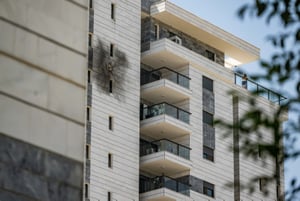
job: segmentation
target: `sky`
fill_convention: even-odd
[[[265,39],[267,35],[279,33],[280,31],[278,24],[278,22],[274,22],[267,26],[263,20],[246,17],[244,20],[239,19],[236,14],[238,9],[243,5],[248,2],[253,2],[250,0],[245,0],[241,1],[233,0],[169,0],[177,5],[207,21],[244,40],[254,45],[260,49],[260,58],[268,60],[274,51],[274,49],[270,42]],[[287,187],[293,177],[296,177],[300,181],[300,173],[299,169],[300,165],[300,159],[296,160],[285,163],[285,180],[286,184],[285,187]],[[242,70],[250,74],[254,74],[258,72],[262,72],[261,68],[258,61],[243,66]],[[268,87],[275,87],[267,83],[260,83]],[[299,139],[297,145],[300,145],[300,141]],[[293,118],[290,114],[289,118]]]

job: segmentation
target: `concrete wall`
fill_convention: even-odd
[[[130,201],[139,199],[139,111],[140,89],[140,25],[141,5],[141,1],[109,0],[94,0],[94,35],[93,33],[94,46],[96,46],[98,38],[102,41],[104,49],[108,51],[110,44],[114,44],[114,47],[125,54],[128,61],[128,65],[125,70],[124,85],[120,88],[113,87],[113,91],[110,95],[104,88],[100,87],[102,80],[97,79],[97,70],[93,67],[92,86],[92,94],[93,94],[91,111],[91,158],[90,181],[90,200],[94,201],[103,200],[107,200],[108,191],[112,193],[112,200]],[[115,6],[115,20],[111,19],[111,5],[113,2]],[[113,117],[113,130],[109,130],[108,125],[109,116]],[[108,153],[112,154],[112,168],[108,168]],[[96,61],[98,56],[94,54]]]
[[[15,158],[17,153],[29,153],[18,157],[27,163],[26,167],[16,162],[0,161],[8,166],[2,167],[0,172],[6,172],[25,179],[24,180],[8,181],[7,176],[1,183],[0,189],[3,194],[8,196],[4,200],[15,200],[17,195],[17,200],[81,200],[81,190],[83,175],[82,165],[84,158],[84,149],[85,87],[87,41],[87,0],[58,0],[52,1],[44,0],[38,1],[30,0],[26,1],[4,0],[0,2],[0,27],[1,31],[0,42],[0,132],[3,139],[8,140],[11,147],[4,147],[0,154],[1,159],[9,152]],[[58,166],[53,166],[43,172],[31,168],[38,162],[48,164],[49,158],[36,158],[30,155],[32,152],[51,156],[51,162]],[[59,178],[61,174],[65,176],[66,170],[64,164],[68,164],[71,169],[76,168],[75,172],[70,175],[70,182],[66,181],[66,177]],[[52,194],[28,194],[25,188],[18,187],[28,182],[32,191],[41,191],[36,193],[52,192]],[[69,186],[73,186],[71,195],[64,195],[61,191]],[[51,183],[52,178],[47,176],[48,171],[56,171],[57,178]],[[42,176],[43,185],[38,185]],[[61,182],[66,184],[62,186],[56,186]],[[29,176],[33,183],[27,180]],[[55,170],[50,168],[59,168]]]

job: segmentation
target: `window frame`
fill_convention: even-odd
[[[209,78],[205,76],[202,76],[202,88],[212,92],[214,92],[214,80]]]
[[[214,154],[214,149],[211,148],[207,146],[203,145],[202,152],[203,150],[202,158],[203,156],[203,159],[213,162],[215,161]]]
[[[115,21],[117,19],[115,17],[116,7],[115,3],[111,3],[111,19]]]

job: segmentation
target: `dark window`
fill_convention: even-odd
[[[203,111],[203,123],[205,123],[209,125],[213,126],[213,115],[205,111]]]
[[[111,201],[112,199],[112,195],[111,194],[113,193],[109,192],[107,194],[107,201]]]
[[[109,116],[109,123],[108,121],[109,125],[109,130],[113,130],[113,117],[111,116]]]
[[[111,168],[112,168],[112,155],[110,152],[108,155],[108,167]]]
[[[85,184],[85,198],[88,198],[89,196],[89,188],[88,184]]]
[[[88,35],[88,44],[91,48],[92,44],[92,34],[90,32]]]
[[[214,185],[210,183],[204,181],[203,184],[203,193],[208,196],[210,197],[214,197]]]
[[[113,81],[111,79],[109,82],[109,93],[112,93],[113,91]]]
[[[207,49],[205,53],[207,58],[213,61],[215,61],[215,54],[212,52],[208,50]]]
[[[89,47],[88,56],[88,66],[91,67],[92,67],[93,63],[93,48],[91,47]]]
[[[114,55],[114,45],[112,44],[110,44],[110,56],[113,57]]]
[[[262,191],[266,191],[266,184],[267,186],[266,181],[264,178],[260,178],[259,181],[259,190]]]
[[[87,121],[90,121],[90,108],[88,106],[86,109],[86,114],[87,112],[86,116],[87,114]]]
[[[115,20],[115,4],[111,4],[111,19]]]
[[[89,0],[89,8],[92,9],[93,7],[93,0]]]
[[[92,71],[88,70],[88,83],[91,83],[91,72]]]
[[[203,88],[207,89],[208,90],[213,92],[213,80],[208,78],[204,76],[203,75],[202,83],[203,81],[202,85],[203,83]]]
[[[214,160],[214,149],[210,148],[206,146],[203,146],[203,158],[209,160],[213,162]]]
[[[88,145],[86,145],[86,159],[90,159],[90,146]]]

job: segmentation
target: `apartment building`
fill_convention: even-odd
[[[242,76],[234,72],[233,66],[239,66],[259,59],[258,48],[166,0],[82,0],[28,1],[5,0],[0,2],[1,41],[0,46],[0,179],[0,200],[42,200],[139,201],[265,200],[276,200],[284,192],[282,167],[280,180],[267,186],[270,193],[266,198],[263,194],[264,184],[262,180],[255,185],[255,192],[250,194],[240,186],[254,176],[272,174],[274,168],[279,168],[272,159],[260,158],[253,160],[231,150],[231,146],[240,146],[237,131],[230,138],[223,138],[222,130],[213,124],[215,118],[235,122],[250,108],[248,104],[226,92],[235,90],[246,97],[251,96],[249,90],[263,87],[248,79],[246,90],[242,83]],[[262,110],[271,115],[284,97],[264,87],[265,93],[256,99]],[[264,131],[263,141],[273,141],[270,131]],[[234,188],[226,185],[235,181]]]

